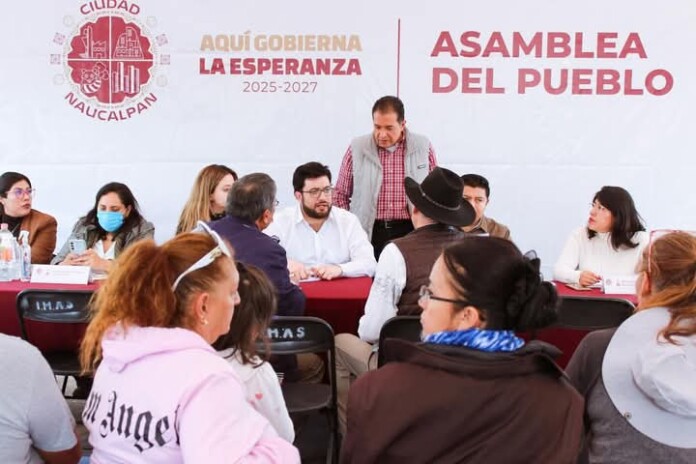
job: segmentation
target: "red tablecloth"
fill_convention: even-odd
[[[23,289],[74,290],[87,290],[94,291],[99,285],[95,283],[84,285],[32,283],[18,281],[11,282],[0,282],[0,333],[17,336],[21,336],[18,314],[16,308],[16,297]],[[74,348],[82,337],[85,327],[81,324],[50,324],[32,321],[27,321],[27,329],[32,343],[43,351],[51,351]]]
[[[300,285],[307,298],[306,315],[318,317],[327,321],[333,328],[335,333],[349,332],[357,334],[358,321],[362,315],[372,282],[367,276],[360,278],[347,278],[330,281],[305,282]],[[78,285],[56,284],[38,284],[15,281],[13,282],[0,282],[0,333],[17,336],[21,335],[16,306],[16,296],[26,288],[60,290],[64,289],[83,290],[96,290],[99,284]],[[82,336],[85,327],[67,324],[63,325],[47,324],[29,321],[27,326],[32,342],[41,349],[46,351],[67,348],[74,345]]]
[[[576,348],[589,331],[563,328],[555,328],[551,327],[537,331],[536,338],[551,344],[557,347],[562,351],[562,355],[556,360],[561,367],[565,368]],[[593,298],[610,298],[625,299],[637,305],[637,299],[635,295],[625,295],[605,294],[600,289],[580,290],[575,290],[560,282],[555,282],[558,293],[561,297],[567,296]],[[524,334],[524,338],[529,339],[529,334]]]
[[[345,278],[328,281],[303,282],[299,285],[307,298],[305,315],[323,319],[331,325],[335,333],[350,333],[357,334],[358,322],[364,311],[365,304],[367,300],[372,282],[372,278],[366,277]]]

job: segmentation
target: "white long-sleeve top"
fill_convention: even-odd
[[[400,299],[406,284],[406,266],[404,258],[396,245],[389,243],[383,249],[378,262],[374,281],[371,287],[364,311],[364,315],[360,318],[358,330],[358,334],[361,339],[370,343],[378,342],[381,329],[387,320],[397,315],[398,311],[397,303]]]
[[[254,364],[244,364],[238,351],[233,354],[233,348],[228,348],[217,353],[228,361],[239,379],[244,385],[246,389],[246,399],[256,411],[266,418],[280,437],[293,444],[295,436],[294,427],[286,406],[278,377],[272,366],[267,361],[255,368],[261,361],[258,357],[253,359]]]
[[[263,231],[268,235],[278,237],[280,244],[286,251],[288,259],[300,262],[307,266],[326,264],[332,264],[340,266],[344,277],[374,276],[376,265],[373,248],[368,238],[358,219],[354,214],[335,206],[332,207],[329,216],[318,231],[314,231],[304,218],[299,204],[294,207],[284,209],[275,213],[273,223]]]
[[[592,239],[588,238],[587,228],[583,226],[573,231],[566,243],[554,267],[554,279],[566,283],[578,284],[581,271],[590,271],[601,276],[620,275],[630,275],[635,274],[637,265],[641,258],[642,253],[649,241],[649,233],[642,231],[636,232],[632,238],[633,242],[639,245],[634,248],[622,248],[617,251],[611,246],[611,233],[597,233]]]

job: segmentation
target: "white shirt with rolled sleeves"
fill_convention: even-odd
[[[280,244],[286,251],[288,259],[300,262],[309,267],[314,265],[329,264],[339,265],[342,270],[342,276],[347,277],[374,276],[376,265],[373,248],[365,232],[356,216],[348,211],[333,206],[327,219],[318,231],[314,231],[304,218],[299,204],[294,207],[284,209],[276,213],[270,226],[263,231],[268,235],[275,236],[280,240]]]
[[[395,244],[389,243],[385,247],[380,255],[374,279],[364,311],[364,315],[359,319],[358,336],[364,341],[375,344],[379,339],[379,335],[384,322],[397,315],[398,311],[397,304],[400,299],[406,284],[406,265],[403,256]]]

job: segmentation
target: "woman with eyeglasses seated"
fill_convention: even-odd
[[[255,266],[238,262],[240,303],[235,309],[229,332],[218,339],[213,345],[222,357],[229,362],[246,388],[246,397],[250,404],[270,422],[281,437],[291,443],[294,441],[295,431],[284,400],[279,378],[271,365],[267,362],[270,351],[267,334],[267,330],[277,307],[277,298],[275,288],[272,283],[260,269]],[[258,340],[262,340],[266,346],[265,353],[261,355],[257,354],[256,344]]]
[[[587,225],[575,230],[568,239],[554,267],[554,279],[566,283],[587,287],[600,284],[603,277],[633,275],[641,254],[648,240],[647,233],[630,194],[624,188],[612,186],[604,186],[594,196]]]
[[[57,223],[55,218],[32,208],[32,203],[35,192],[28,177],[20,173],[14,172],[5,172],[0,177],[0,222],[8,224],[8,228],[15,238],[19,238],[20,230],[27,230],[29,234],[29,243],[32,253],[31,260],[33,264],[49,264],[56,246]]]
[[[567,369],[571,381],[585,397],[586,440],[589,462],[636,463],[696,463],[696,236],[685,232],[673,232],[656,239],[643,254],[637,285],[638,311],[617,328],[595,331],[585,337],[573,355]]]
[[[111,269],[112,263],[128,246],[140,240],[154,237],[154,225],[150,222],[146,221],[140,212],[138,203],[128,186],[117,182],[111,182],[100,188],[96,195],[94,205],[85,216],[78,220],[67,240],[50,264],[71,265],[88,265],[96,272],[107,272]],[[81,241],[86,250],[79,250],[71,249],[77,241]]]
[[[225,216],[225,209],[227,201],[227,197],[232,185],[238,178],[235,171],[224,165],[213,164],[205,167],[200,171],[195,180],[188,199],[181,213],[176,231],[177,234],[190,231],[195,227],[198,221],[208,222],[219,219]]]
[[[98,464],[146,462],[155,463],[299,462],[298,450],[278,436],[268,421],[247,402],[245,388],[228,362],[218,355],[211,344],[229,330],[235,307],[239,302],[238,288],[239,278],[230,250],[217,234],[202,225],[203,232],[180,234],[159,247],[151,240],[142,241],[132,246],[120,257],[110,275],[96,295],[92,308],[93,314],[81,347],[81,363],[85,373],[95,372],[94,383],[82,415],[93,449],[90,462]]]
[[[389,338],[384,345],[386,365],[359,378],[351,387],[348,404],[347,433],[342,452],[342,463],[443,462],[539,463],[574,463],[579,447],[582,423],[582,398],[567,382],[553,359],[559,352],[552,346],[536,341],[526,343],[514,334],[514,330],[531,330],[546,326],[555,320],[558,297],[551,283],[540,281],[539,259],[529,260],[508,240],[492,237],[470,236],[445,249],[432,268],[429,285],[421,290],[422,344]]]

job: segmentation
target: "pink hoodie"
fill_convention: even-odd
[[[96,373],[93,387],[83,411],[83,420],[90,433],[89,440],[94,448],[90,461],[95,464],[124,463],[226,463],[247,462],[300,463],[299,454],[293,446],[280,438],[264,417],[257,413],[245,400],[244,388],[229,365],[195,332],[183,329],[129,327],[126,331],[119,325],[109,329],[102,340],[103,360]]]

